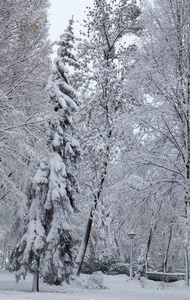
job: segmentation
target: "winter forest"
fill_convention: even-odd
[[[132,276],[144,276],[149,271],[173,273],[178,269],[186,269],[186,285],[189,285],[190,233],[190,6],[189,0],[95,0],[92,6],[86,8],[86,15],[79,37],[74,37],[73,28],[75,20],[68,16],[68,25],[58,39],[56,59],[51,59],[53,43],[49,38],[48,12],[50,5],[49,0],[0,0],[0,7],[0,269],[14,272],[17,282],[26,277],[28,273],[33,275],[33,291],[39,291],[39,278],[50,285],[60,285],[64,282],[69,284],[75,276],[101,271],[105,274],[126,274]]]

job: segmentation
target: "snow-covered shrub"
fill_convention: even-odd
[[[110,268],[108,273],[111,275],[125,274],[129,276],[130,274],[130,264],[126,263],[115,263],[117,264],[113,264]]]
[[[116,258],[112,256],[108,256],[104,255],[99,257],[94,254],[90,254],[85,260],[82,267],[82,271],[81,272],[85,274],[91,274],[95,272],[100,271],[106,274],[109,272],[110,267],[114,264],[118,262],[117,258]]]
[[[97,271],[99,272],[96,272],[90,275],[88,279],[85,283],[83,287],[83,288],[90,289],[105,289],[105,287],[103,281],[103,275],[101,271]]]

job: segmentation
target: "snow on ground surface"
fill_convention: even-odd
[[[190,300],[190,288],[185,286],[184,280],[174,283],[155,282],[147,279],[135,280],[130,280],[126,275],[108,276],[104,275],[104,283],[105,289],[98,290],[88,289],[84,289],[73,284],[69,285],[65,284],[62,286],[49,286],[44,283],[40,282],[40,293],[31,293],[32,280],[32,276],[28,275],[25,281],[23,280],[16,284],[15,282],[14,275],[7,272],[0,272],[0,299],[5,300],[156,300],[160,299],[169,300]],[[87,277],[83,275],[82,277],[85,281]]]

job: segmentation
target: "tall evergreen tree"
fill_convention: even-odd
[[[74,137],[72,130],[72,113],[77,110],[77,95],[70,83],[68,66],[76,68],[79,66],[73,54],[73,48],[74,38],[72,25],[74,20],[70,20],[68,27],[60,38],[58,52],[58,56],[55,60],[55,65],[52,70],[52,74],[49,79],[48,86],[50,97],[55,106],[55,117],[51,124],[54,134],[52,142],[52,157],[50,160],[50,176],[48,196],[45,204],[46,214],[49,221],[47,228],[47,247],[44,259],[44,278],[48,283],[60,284],[64,279],[69,283],[69,278],[72,272],[73,262],[73,258],[71,249],[72,245],[71,227],[68,222],[68,217],[73,210],[77,211],[75,200],[75,195],[78,190],[78,185],[72,169],[76,166],[76,160],[80,153],[79,143]]]
[[[78,63],[72,53],[74,40],[72,24],[74,20],[70,20],[68,27],[60,38],[57,58],[55,58],[55,64],[52,69],[52,73],[48,81],[47,90],[50,96],[50,100],[54,108],[50,125],[52,136],[50,144],[51,151],[48,158],[42,161],[36,174],[29,192],[29,211],[28,222],[26,228],[26,232],[13,253],[13,261],[12,265],[17,271],[18,275],[25,275],[28,270],[34,272],[34,291],[38,289],[37,285],[39,274],[41,274],[45,281],[51,284],[59,284],[65,279],[68,283],[74,264],[72,250],[73,241],[72,234],[72,227],[69,223],[69,217],[72,212],[77,210],[75,199],[75,195],[78,190],[78,185],[74,173],[77,158],[80,153],[80,149],[78,141],[74,137],[74,133],[72,130],[72,113],[77,110],[77,95],[70,83],[68,67],[78,67]],[[35,264],[35,268],[31,267]]]

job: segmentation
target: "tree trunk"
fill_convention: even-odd
[[[169,250],[171,242],[172,236],[172,227],[171,225],[169,236],[168,242],[166,250],[165,255],[163,266],[163,272],[166,273],[167,271],[168,258]]]
[[[118,249],[119,255],[121,259],[122,262],[125,262],[125,256],[122,250],[121,240],[118,231],[117,233],[115,229],[114,231],[114,237],[115,243]]]
[[[189,244],[188,242],[189,236],[189,232],[190,216],[190,209],[189,196],[186,200],[186,224],[185,241],[185,267],[186,271],[185,282],[188,287],[189,285],[189,257],[188,248]]]
[[[150,248],[150,246],[152,238],[152,228],[150,228],[149,236],[148,240],[146,253],[145,256],[145,271],[147,274],[148,268],[148,255]]]
[[[8,263],[8,267],[10,265],[10,261],[11,253],[10,246],[8,246],[7,255]]]
[[[32,292],[39,292],[39,270],[40,262],[40,258],[38,258],[37,261],[37,269],[35,273],[33,275],[33,279]]]
[[[189,263],[188,250],[186,246],[185,251],[185,271],[186,269],[185,280],[186,286],[189,286]]]
[[[78,267],[77,275],[80,276],[80,274],[83,263],[87,248],[90,236],[92,226],[93,216],[93,206],[92,206],[89,217],[87,223],[84,236],[83,235],[83,240],[80,247],[79,252],[77,256],[76,262],[77,262],[79,266]]]
[[[32,292],[39,292],[39,273],[34,273],[33,276],[33,281]]]
[[[183,61],[184,55],[182,50],[183,48],[183,42],[182,25],[183,19],[180,13],[180,11],[177,16],[178,31],[179,49],[179,72],[181,80],[181,95],[180,95],[183,100],[185,116],[185,125],[184,129],[185,133],[185,168],[186,190],[185,200],[186,210],[186,217],[185,240],[185,253],[186,275],[186,285],[189,286],[189,265],[188,250],[189,244],[190,222],[190,193],[189,189],[190,179],[190,124],[189,120],[190,114],[190,70],[189,72],[190,64],[190,45],[188,42],[188,48],[186,49],[188,54],[188,65],[186,66],[187,70],[187,74],[186,71],[183,65]],[[187,97],[184,96],[184,91],[183,87],[184,85],[183,78],[185,74],[187,77]],[[186,52],[185,55],[186,57]]]
[[[3,252],[3,260],[2,267],[4,271],[6,269],[6,265],[7,251],[7,245],[5,242]]]
[[[148,255],[150,248],[151,243],[154,231],[155,231],[157,226],[157,221],[156,224],[155,223],[153,230],[151,226],[150,230],[148,240],[146,253],[145,254],[145,274],[148,270]]]
[[[91,231],[94,212],[96,210],[98,202],[100,199],[104,183],[106,175],[107,175],[107,169],[108,163],[107,160],[104,164],[104,171],[101,177],[100,185],[97,194],[94,194],[94,202],[90,211],[90,213],[87,224],[85,232],[83,239],[83,241],[79,250],[79,252],[76,261],[79,265],[77,273],[78,276],[80,276],[80,274],[82,266],[86,252],[90,236]],[[106,149],[109,150],[109,149],[110,148]],[[108,152],[109,154],[109,151]]]

